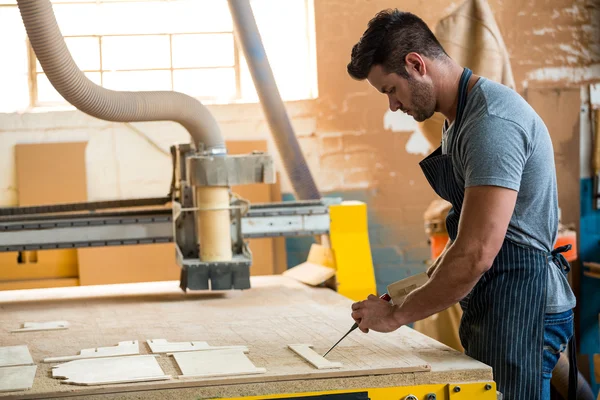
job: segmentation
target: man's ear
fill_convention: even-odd
[[[410,75],[417,74],[423,77],[426,73],[426,65],[424,60],[417,52],[412,52],[407,54],[405,58],[407,71]]]

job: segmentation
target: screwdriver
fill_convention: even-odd
[[[354,324],[348,332],[337,342],[322,356],[324,357],[334,348],[349,334],[353,331],[358,328],[359,324],[355,322]],[[381,298],[380,299],[390,302],[391,298],[388,293],[386,293],[379,297]]]

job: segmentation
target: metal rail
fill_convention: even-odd
[[[32,213],[14,214],[0,219],[0,252],[52,249],[94,247],[172,242],[174,239],[172,210],[168,208],[128,210],[115,210],[99,212],[58,214],[57,209],[83,210],[88,202],[74,207],[58,206],[47,206],[46,210],[56,214],[42,214],[42,207],[28,208]],[[241,218],[243,238],[254,238],[290,236],[309,236],[323,234],[329,232],[329,222],[328,205],[317,201],[252,204],[250,210]],[[112,208],[115,203],[105,202],[110,203]]]

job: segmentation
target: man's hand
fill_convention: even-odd
[[[359,329],[366,334],[371,329],[378,332],[391,332],[401,327],[395,317],[395,313],[396,307],[388,302],[370,294],[366,300],[357,302],[352,305],[352,317],[359,325]]]

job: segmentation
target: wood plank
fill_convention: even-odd
[[[81,285],[92,285],[159,281],[179,279],[180,269],[176,262],[174,243],[161,243],[159,244],[147,244],[131,246],[116,246],[78,249],[79,263],[79,273]]]
[[[181,378],[203,378],[229,376],[234,376],[266,373],[266,369],[255,366],[247,357],[243,351],[232,349],[216,350],[196,352],[181,352],[172,354],[178,365],[182,373]]]
[[[427,273],[422,273],[412,276],[393,283],[387,286],[387,292],[392,299],[393,304],[399,305],[402,304],[407,295],[414,290],[423,285],[429,280]]]
[[[148,345],[153,353],[169,353],[180,352],[199,351],[216,350],[229,349],[238,350],[246,353],[250,350],[245,346],[210,346],[207,342],[203,341],[173,342],[169,342],[164,339],[154,339],[152,340],[147,340]]]
[[[76,360],[81,359],[114,357],[139,354],[139,342],[135,340],[133,341],[121,341],[116,346],[82,349],[78,355],[67,356],[49,357],[42,360],[46,363],[51,363]]]
[[[342,364],[339,362],[332,362],[326,359],[322,356],[318,354],[313,350],[311,345],[307,344],[297,344],[293,345],[289,345],[288,347],[297,354],[318,369],[322,369],[341,368]]]
[[[32,387],[37,367],[36,365],[27,365],[25,366],[16,366],[0,368],[0,392],[10,392],[28,390]]]
[[[42,322],[25,322],[21,328],[10,331],[14,333],[25,332],[47,331],[52,330],[61,330],[68,329],[69,323],[68,321],[46,321]]]
[[[69,384],[82,385],[95,385],[116,384],[147,381],[166,380],[172,378],[163,372],[155,357],[151,355],[142,355],[137,356],[106,358],[86,359],[72,361],[52,367],[52,378],[66,378],[60,382]]]
[[[79,278],[59,278],[57,279],[54,278],[50,279],[27,279],[12,281],[0,281],[0,291],[5,291],[29,289],[49,288],[58,287],[64,287],[79,286]],[[4,264],[0,262],[0,264],[5,268],[20,268],[20,264],[10,265]]]
[[[30,353],[27,345],[18,345],[12,346],[0,347],[0,367],[13,366],[26,365],[30,365],[34,364],[33,360]]]
[[[288,343],[311,343],[317,353],[322,354],[347,331],[352,322],[349,315],[352,301],[329,289],[312,288],[291,279],[280,276],[252,277],[252,289],[243,291],[182,293],[178,281],[87,287],[57,288],[0,293],[3,317],[0,321],[0,342],[11,346],[22,336],[8,333],[6,328],[31,315],[59,316],[71,322],[69,330],[59,332],[62,340],[56,340],[56,332],[31,333],[36,346],[31,348],[33,358],[37,361],[56,354],[74,354],[82,348],[96,347],[129,339],[168,338],[175,343],[191,339],[207,342],[214,346],[246,346],[249,350],[248,357],[255,366],[268,370],[265,374],[228,377],[198,378],[89,387],[64,385],[51,377],[51,364],[40,363],[35,385],[27,394],[19,395],[18,399],[71,396],[88,397],[95,394],[194,388],[194,396],[224,398],[244,396],[251,392],[258,396],[270,393],[290,393],[310,379],[311,390],[329,390],[351,388],[358,384],[369,387],[376,381],[391,385],[409,385],[447,381],[484,381],[493,378],[490,368],[406,327],[389,334],[352,332],[326,359],[343,363],[343,368],[319,371],[289,350]],[[161,355],[158,360],[166,375],[176,376],[180,374],[172,357]],[[146,346],[140,346],[141,353],[150,351]]]

